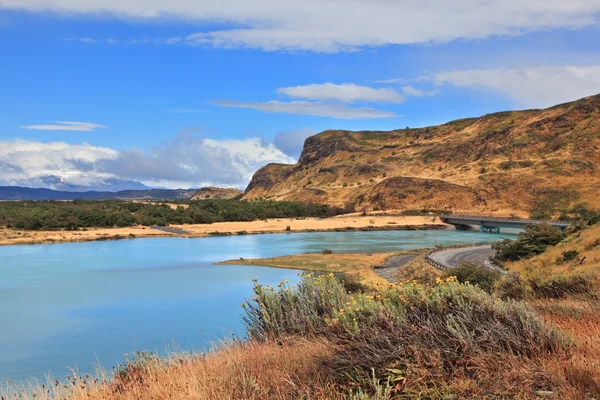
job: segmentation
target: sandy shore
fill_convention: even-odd
[[[170,225],[168,231],[156,228],[139,226],[123,228],[91,228],[86,230],[70,231],[22,231],[4,228],[0,230],[0,245],[51,243],[125,239],[143,237],[201,237],[213,235],[273,233],[287,232],[328,231],[355,229],[372,229],[376,230],[391,229],[440,229],[446,226],[438,218],[418,216],[381,216],[346,215],[323,219],[316,218],[294,219],[275,219],[247,222],[225,222],[210,224],[184,225]]]

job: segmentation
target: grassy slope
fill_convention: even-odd
[[[256,173],[245,194],[244,199],[258,198],[320,201],[342,206],[351,203],[358,207],[412,209],[421,208],[495,212],[501,214],[515,213],[525,216],[533,209],[546,207],[550,203],[563,207],[584,201],[594,208],[600,208],[600,201],[596,195],[600,185],[600,179],[597,173],[600,163],[600,96],[596,96],[547,109],[496,113],[477,118],[454,121],[443,125],[417,129],[405,129],[387,132],[363,131],[327,131],[307,139],[302,156],[297,164],[288,166],[279,164],[266,166]]]
[[[510,263],[506,266],[512,271],[517,271],[523,276],[544,281],[548,281],[561,276],[584,276],[586,280],[596,281],[595,290],[591,295],[575,295],[557,299],[531,299],[531,303],[539,314],[547,321],[554,324],[562,330],[572,335],[576,348],[568,360],[547,360],[547,368],[566,384],[578,388],[595,388],[596,398],[600,392],[600,289],[598,283],[600,272],[600,224],[570,237],[540,255],[528,260]],[[575,250],[580,253],[573,261],[563,262],[563,251]],[[595,398],[591,395],[578,397],[581,398]]]

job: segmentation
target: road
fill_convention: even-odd
[[[398,273],[399,268],[415,258],[418,254],[404,254],[390,257],[383,266],[377,267],[375,268],[375,272],[382,277],[392,282],[397,282],[396,274]]]
[[[493,269],[500,269],[490,261],[490,257],[494,255],[494,251],[489,244],[483,246],[470,247],[445,250],[430,254],[429,257],[436,262],[441,264],[448,268],[453,268],[464,262],[471,262],[482,263],[487,267]]]

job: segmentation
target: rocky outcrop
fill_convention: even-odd
[[[239,189],[231,188],[205,187],[198,190],[190,200],[197,200],[220,199],[232,199],[240,197],[245,193]]]

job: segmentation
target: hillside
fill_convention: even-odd
[[[0,200],[73,200],[77,199],[84,200],[181,200],[187,200],[198,191],[194,189],[187,190],[181,189],[172,190],[162,189],[134,190],[126,190],[115,192],[92,191],[82,192],[60,191],[42,188],[30,188],[14,186],[5,186],[0,188]]]
[[[461,119],[437,126],[389,131],[359,131],[328,130],[307,139],[298,162],[294,165],[270,164],[256,172],[243,197],[247,200],[261,198],[277,200],[316,201],[342,206],[350,204],[358,209],[446,209],[456,211],[478,211],[526,215],[532,212],[549,215],[577,204],[586,203],[593,208],[600,208],[600,200],[597,195],[600,189],[600,94],[542,110],[509,111],[485,115],[479,118]]]
[[[205,187],[198,190],[191,198],[191,200],[196,200],[219,199],[231,199],[242,196],[245,193],[239,189],[231,188]]]

